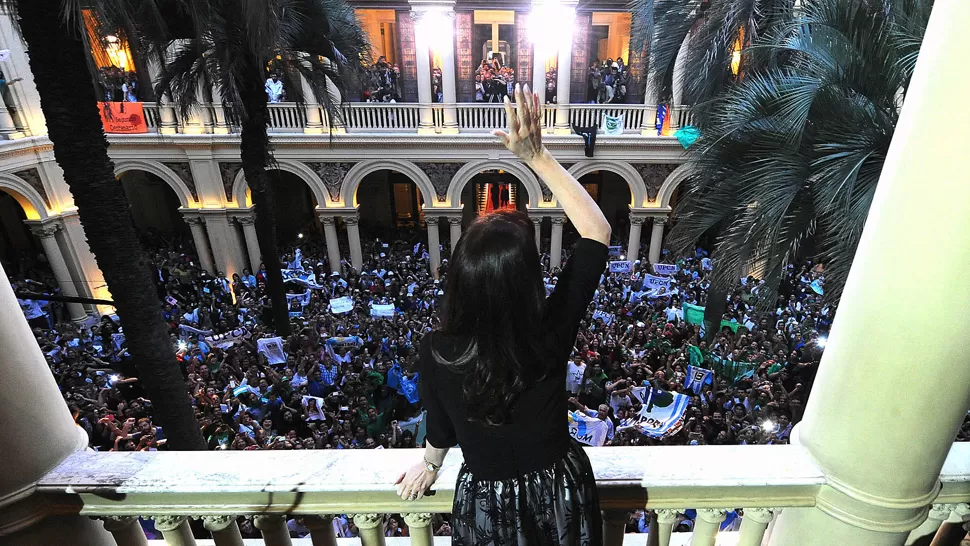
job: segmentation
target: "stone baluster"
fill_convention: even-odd
[[[671,509],[661,509],[657,511],[657,523],[659,530],[659,546],[669,546],[673,529],[678,519],[679,510]]]
[[[210,532],[214,541],[217,546],[243,546],[244,544],[235,516],[227,515],[218,515],[216,516],[205,516],[202,518],[204,528]]]
[[[563,227],[566,222],[566,216],[556,216],[551,218],[552,226],[550,256],[550,269],[560,268],[562,264],[562,247]]]
[[[148,546],[147,538],[144,531],[138,521],[138,518],[133,516],[103,516],[99,518],[103,523],[104,529],[110,532],[118,546]]]
[[[265,546],[291,546],[292,543],[290,539],[285,517],[279,515],[271,514],[269,515],[259,515],[254,518],[254,526],[261,531]]]
[[[167,515],[165,516],[156,516],[152,517],[155,523],[155,528],[162,533],[167,546],[194,546],[196,543],[187,516]]]
[[[408,527],[412,546],[433,546],[434,538],[431,526],[432,514],[428,513],[410,513],[404,515],[403,518]]]
[[[953,507],[951,504],[934,504],[929,511],[927,518],[919,527],[910,532],[905,544],[909,546],[915,543],[920,539],[924,537],[932,537],[940,527],[948,518]]]
[[[772,521],[773,515],[771,509],[759,508],[745,509],[742,518],[738,546],[759,546],[762,544],[768,524]]]
[[[624,543],[625,527],[630,520],[630,516],[628,512],[623,510],[602,510],[603,534],[603,540],[604,546],[620,546]]]
[[[714,546],[721,522],[723,522],[726,516],[726,511],[722,509],[698,509],[691,540],[691,546]]]
[[[383,523],[383,516],[380,514],[358,514],[353,516],[353,520],[359,531],[362,546],[385,546],[385,541]]]
[[[304,524],[310,531],[310,536],[313,546],[336,546],[337,544],[333,524],[333,515],[322,515],[318,516],[314,515],[312,516],[304,516]]]
[[[359,227],[359,216],[350,216],[344,218],[347,229],[352,266],[356,271],[361,272],[363,265],[363,260],[361,242]]]
[[[937,531],[930,546],[956,546],[964,543],[963,540],[967,535],[968,531],[967,522],[970,522],[970,504],[964,503],[949,505],[951,509],[947,518]]]

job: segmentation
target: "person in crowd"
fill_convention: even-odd
[[[461,442],[465,459],[456,487],[452,518],[452,543],[462,545],[523,543],[538,545],[602,544],[602,535],[598,497],[590,463],[579,443],[570,438],[562,389],[567,377],[565,362],[574,345],[578,328],[605,269],[611,226],[591,197],[542,145],[539,97],[515,87],[517,110],[505,99],[510,132],[495,132],[506,147],[534,169],[557,197],[582,238],[551,296],[545,299],[531,219],[519,211],[501,211],[480,217],[460,239],[449,266],[449,288],[440,310],[441,327],[423,340],[420,356],[421,393],[427,409],[428,425],[424,458],[398,479],[398,492],[405,500],[419,500],[433,483],[449,448]]]
[[[277,73],[273,73],[266,81],[265,86],[268,102],[273,103],[281,103],[284,99],[284,86]]]

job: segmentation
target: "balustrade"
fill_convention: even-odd
[[[302,544],[329,546],[344,543],[336,538],[332,521],[333,515],[346,515],[354,520],[363,546],[377,546],[397,541],[384,539],[385,514],[398,514],[411,529],[410,544],[427,546],[433,543],[433,514],[450,512],[461,455],[459,449],[450,452],[432,494],[416,502],[401,501],[391,485],[399,472],[420,458],[421,450],[331,450],[327,451],[159,452],[74,453],[38,483],[38,490],[59,510],[104,519],[106,529],[113,533],[119,546],[144,545],[141,534],[131,518],[150,516],[169,544],[196,545],[189,523],[195,518],[212,534],[215,546],[237,546],[242,543],[235,523],[237,516],[252,516],[266,546],[290,544],[285,518],[300,517],[311,532]],[[726,513],[740,509],[740,531],[729,538],[732,545],[761,546],[770,522],[781,508],[814,506],[820,490],[828,486],[826,476],[803,447],[791,446],[696,446],[587,448],[599,488],[607,545],[645,544],[647,535],[623,535],[631,511],[655,509],[660,545],[714,545]],[[954,444],[942,472],[940,494],[933,502],[955,512],[970,502],[970,443]],[[696,511],[693,536],[673,532],[688,508]]]
[[[151,102],[142,102],[144,115],[149,132],[158,132],[158,129],[161,123],[159,108],[157,103]]]

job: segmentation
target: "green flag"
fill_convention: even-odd
[[[720,324],[720,328],[722,331],[724,327],[730,328],[736,334],[741,324],[736,321],[721,320]]]
[[[684,319],[688,324],[703,325],[705,307],[693,305],[688,303],[683,304]]]

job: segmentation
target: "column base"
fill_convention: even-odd
[[[567,126],[565,127],[557,126],[552,130],[552,134],[561,136],[564,135],[572,135],[572,128]]]
[[[159,134],[172,135],[177,134],[177,128],[175,127],[159,127],[158,132]]]
[[[441,130],[440,134],[451,135],[456,135],[461,133],[457,125],[452,127],[446,126]],[[419,133],[420,135],[420,130]]]
[[[655,128],[641,128],[640,132],[641,136],[658,136],[657,131]]]
[[[437,134],[437,132],[434,127],[419,127],[417,130],[417,134],[422,135],[432,135]]]
[[[330,135],[331,134],[347,134],[347,131],[345,127],[334,127],[329,130]]]
[[[212,134],[226,135],[230,134],[228,127],[217,127],[212,130]]]
[[[3,138],[10,140],[14,140],[24,138],[28,135],[21,131],[15,131],[3,134]]]
[[[318,135],[326,133],[325,128],[321,125],[319,126],[309,126],[304,128],[304,134],[311,134]],[[345,129],[340,128],[345,134]],[[334,131],[336,132],[336,128]]]

